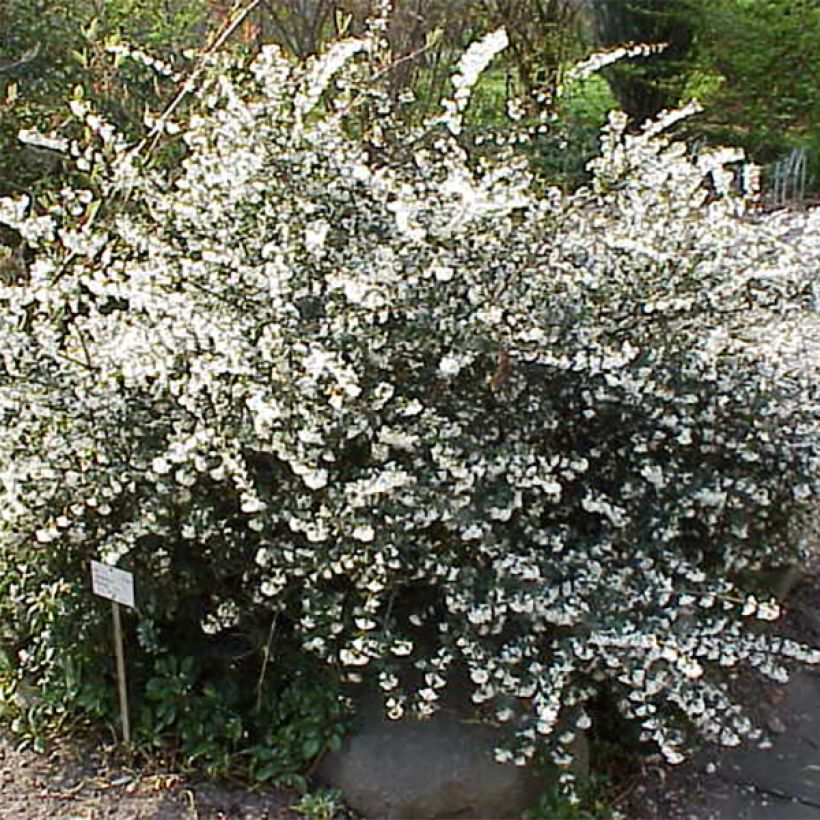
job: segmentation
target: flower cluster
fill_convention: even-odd
[[[725,671],[744,663],[779,681],[791,660],[818,661],[818,653],[744,627],[743,618],[773,619],[774,605],[741,592],[742,572],[801,556],[818,496],[818,283],[820,220],[817,214],[764,215],[726,179],[735,153],[688,150],[665,136],[662,121],[632,135],[613,114],[589,186],[568,195],[533,182],[521,158],[480,156],[459,134],[458,121],[471,82],[506,39],[501,33],[484,39],[461,64],[450,116],[409,137],[381,111],[376,140],[351,91],[375,49],[353,40],[303,68],[268,48],[246,72],[237,67],[202,86],[199,112],[183,130],[188,156],[177,170],[148,172],[113,136],[107,141],[110,170],[100,201],[83,191],[67,191],[39,209],[19,200],[0,203],[0,218],[23,234],[34,254],[27,276],[0,288],[0,550],[6,583],[26,591],[1,604],[22,625],[32,600],[60,574],[85,602],[85,559],[113,556],[137,573],[143,652],[160,652],[163,638],[187,629],[193,643],[228,629],[254,633],[276,613],[284,634],[355,682],[373,670],[392,716],[432,713],[454,675],[468,676],[475,708],[488,720],[509,724],[516,740],[498,758],[526,762],[540,743],[550,743],[557,763],[567,766],[574,734],[590,726],[589,702],[603,686],[617,694],[620,708],[673,763],[682,757],[681,715],[704,736],[731,746],[756,732],[723,689]],[[28,676],[59,667],[55,631],[28,629]],[[334,86],[347,102],[333,105]]]

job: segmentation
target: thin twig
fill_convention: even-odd
[[[81,344],[85,359],[85,366],[93,372],[98,369],[93,365],[84,335],[79,327],[75,323],[73,327],[77,334]]]
[[[204,71],[206,57],[220,49],[250,13],[259,5],[262,0],[251,0],[244,10],[240,11],[233,20],[227,19],[212,41],[203,51],[198,64],[183,84],[181,89],[159,117],[149,133],[135,148],[134,153],[138,154],[150,140],[149,152],[154,149],[162,133],[162,127],[188,94],[193,90],[195,83]]]
[[[257,692],[256,705],[256,712],[261,713],[263,690],[262,692],[265,677],[271,654],[271,647],[274,639],[279,613],[275,612],[271,622],[268,638],[263,649],[263,659],[259,677],[256,687]]]
[[[414,60],[418,57],[434,48],[436,44],[432,44],[423,46],[401,57],[394,60],[388,65],[373,75],[371,82],[375,83],[383,77],[389,74],[404,63]],[[357,106],[366,96],[365,92],[358,92],[348,105],[343,109],[337,111],[335,115],[337,119],[347,116],[353,108]]]

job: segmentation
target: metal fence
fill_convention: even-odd
[[[767,197],[771,205],[776,208],[803,204],[806,199],[807,186],[810,181],[808,175],[808,153],[805,148],[794,148],[787,156],[771,164],[767,170]]]

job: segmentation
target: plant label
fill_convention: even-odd
[[[91,560],[92,588],[94,593],[102,597],[132,608],[134,607],[134,586],[132,573]]]

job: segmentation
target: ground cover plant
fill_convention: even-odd
[[[742,665],[781,681],[792,661],[819,661],[817,654],[745,623],[778,617],[775,602],[743,590],[744,572],[804,555],[818,496],[817,283],[819,215],[756,213],[753,174],[739,171],[737,152],[721,149],[693,154],[664,135],[685,110],[628,134],[623,115],[612,114],[588,186],[567,194],[533,179],[518,105],[502,132],[473,139],[461,129],[471,87],[508,38],[497,30],[466,50],[440,115],[411,128],[385,83],[391,63],[376,23],[365,37],[340,42],[302,65],[267,46],[249,66],[217,64],[197,92],[199,112],[184,123],[160,117],[154,134],[184,139],[188,156],[178,169],[150,162],[157,138],[132,147],[83,100],[72,103],[88,137],[67,150],[88,174],[88,187],[60,190],[42,200],[3,199],[0,216],[29,246],[28,264],[8,269],[1,291],[0,592],[4,705],[21,731],[47,718],[112,714],[106,611],[88,592],[88,559],[116,563],[136,573],[139,602],[127,623],[142,742],[179,737],[187,753],[264,779],[292,771],[332,743],[345,683],[377,679],[390,717],[431,714],[453,678],[466,677],[477,714],[511,728],[497,759],[522,764],[546,748],[568,781],[573,734],[588,728],[602,692],[672,764],[682,759],[688,730],[729,746],[760,735],[723,689],[725,674]]]

